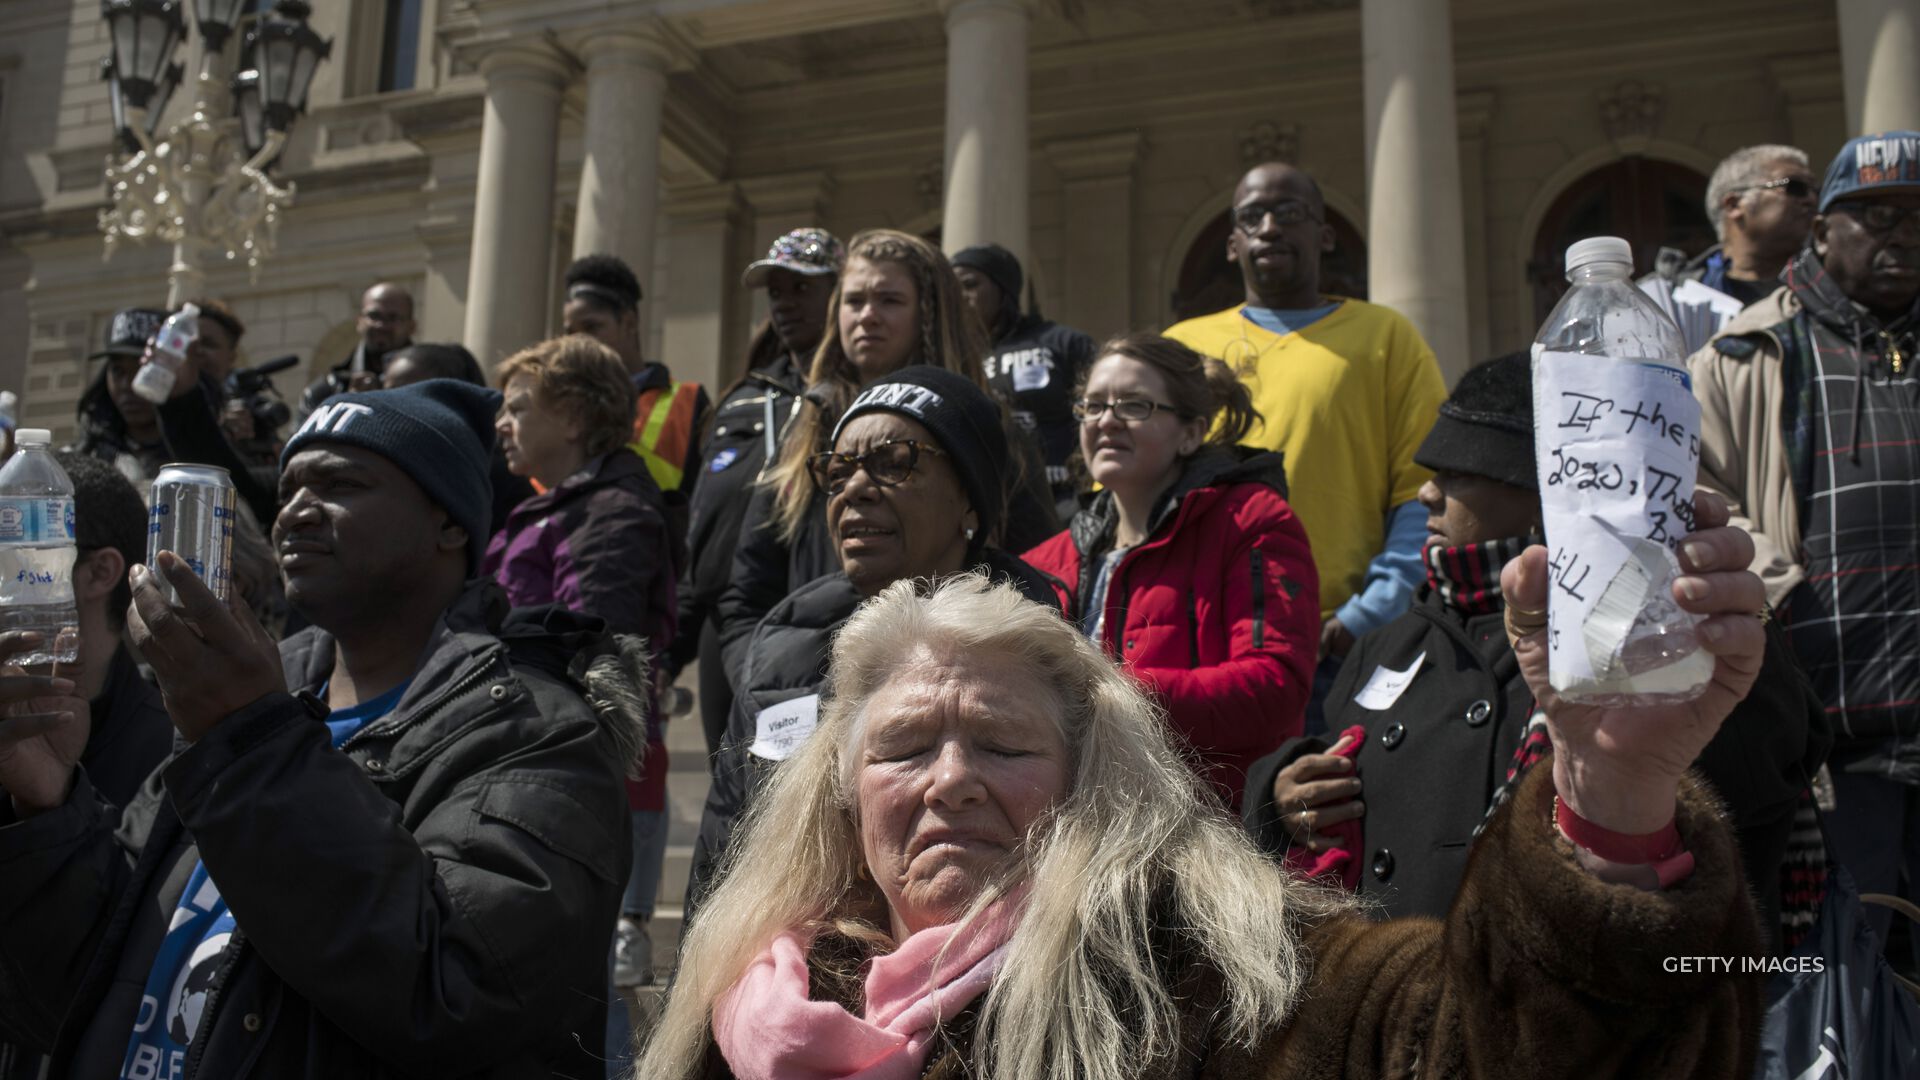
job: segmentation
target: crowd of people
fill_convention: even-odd
[[[169,399],[155,405],[132,388],[167,310],[116,313],[62,463],[73,480],[80,660],[0,679],[0,1077],[548,1075],[582,1078],[1752,1076],[1768,990],[1752,970],[1674,972],[1662,956],[1787,957],[1807,947],[1835,889],[1914,896],[1920,888],[1920,257],[1920,134],[1853,139],[1820,179],[1795,147],[1746,147],[1714,172],[1707,203],[1722,244],[1694,259],[1665,257],[1641,286],[1685,326],[1711,321],[1686,364],[1702,409],[1700,489],[1674,592],[1716,668],[1697,701],[1646,708],[1580,706],[1555,694],[1546,671],[1546,567],[1528,355],[1475,364],[1450,391],[1417,328],[1391,309],[1322,291],[1321,258],[1334,239],[1318,184],[1297,166],[1260,164],[1238,183],[1225,255],[1241,272],[1245,303],[1153,333],[1117,327],[1105,342],[1041,317],[1018,257],[991,243],[952,254],[903,231],[794,229],[742,273],[768,304],[737,382],[708,389],[643,354],[638,275],[613,252],[568,266],[556,336],[485,367],[459,343],[416,342],[413,297],[391,281],[364,292],[354,347],[285,407],[239,364],[245,324],[213,297]],[[178,556],[146,552],[145,485],[171,460],[224,467],[235,482],[234,601],[223,605]],[[690,670],[710,771],[677,953],[656,971],[651,927],[667,841],[665,725]],[[636,1037],[622,992],[672,978],[656,1023]],[[1894,934],[1893,966],[1913,971],[1920,942]],[[37,643],[0,634],[0,663]]]

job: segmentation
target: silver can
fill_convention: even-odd
[[[224,604],[231,594],[233,533],[237,511],[237,493],[226,469],[211,466],[177,463],[165,465],[153,481],[149,517],[147,563],[151,567],[160,551],[171,551],[181,558]],[[156,574],[156,583],[171,604],[179,602],[174,589]]]

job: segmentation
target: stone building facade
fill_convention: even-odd
[[[729,382],[763,302],[738,286],[739,270],[785,229],[819,223],[843,236],[880,224],[938,237],[948,248],[994,239],[1023,254],[1044,312],[1101,337],[1236,300],[1223,252],[1230,189],[1247,164],[1280,157],[1320,178],[1341,240],[1332,262],[1338,287],[1401,308],[1429,335],[1450,374],[1529,340],[1557,287],[1559,250],[1576,236],[1616,231],[1649,258],[1661,242],[1698,250],[1712,239],[1701,202],[1708,171],[1730,149],[1758,142],[1793,142],[1822,164],[1852,132],[1920,125],[1920,0],[1612,0],[686,0],[317,0],[312,25],[337,42],[275,174],[298,185],[275,255],[252,276],[240,265],[209,266],[207,292],[226,298],[250,326],[243,348],[250,363],[296,352],[306,363],[281,379],[284,393],[348,352],[359,291],[376,279],[403,281],[418,297],[419,340],[463,340],[487,363],[555,328],[559,272],[576,252],[615,250],[643,271],[648,346],[683,378]],[[114,308],[164,300],[169,251],[129,246],[102,262],[102,164],[111,136],[100,64],[108,43],[97,0],[0,4],[0,385],[24,390],[24,422],[68,431],[93,351]]]

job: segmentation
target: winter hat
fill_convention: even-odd
[[[283,469],[296,453],[313,443],[337,443],[364,448],[385,457],[416,481],[428,496],[468,532],[469,576],[481,565],[490,536],[491,506],[490,472],[495,438],[494,424],[503,398],[498,391],[457,380],[431,379],[398,389],[338,394],[324,400],[286,443],[280,462]]]
[[[976,549],[995,536],[1003,514],[1009,450],[998,407],[987,393],[962,374],[927,365],[913,365],[902,369],[865,388],[844,413],[832,432],[835,444],[853,418],[870,412],[891,412],[911,419],[926,427],[950,458],[981,524],[973,545]]]
[[[1414,455],[1414,462],[1430,469],[1486,477],[1515,486],[1538,490],[1534,451],[1531,362],[1527,352],[1517,352],[1477,365],[1461,376],[1450,397],[1440,405],[1434,427]]]
[[[1920,131],[1891,131],[1857,137],[1846,143],[1827,169],[1817,209],[1824,215],[1835,202],[1854,196],[1920,191]]]
[[[1004,304],[1016,310],[1019,306],[1024,277],[1021,265],[1015,255],[998,244],[985,244],[965,248],[951,257],[951,265],[956,268],[965,267],[975,269],[992,281],[1001,292]]]

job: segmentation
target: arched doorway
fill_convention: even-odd
[[[1183,259],[1176,289],[1170,301],[1175,322],[1232,307],[1246,298],[1240,271],[1226,256],[1227,241],[1233,227],[1230,207],[1210,222],[1192,241]],[[1335,234],[1335,248],[1323,256],[1321,282],[1323,293],[1366,299],[1367,251],[1359,233],[1346,218],[1330,207],[1325,212]]]
[[[1660,247],[1677,248],[1691,257],[1713,245],[1717,239],[1703,204],[1708,178],[1685,165],[1637,156],[1622,159],[1589,172],[1568,186],[1548,209],[1536,234],[1527,276],[1533,287],[1535,323],[1542,322],[1567,287],[1564,272],[1565,249],[1575,241],[1593,236],[1612,235],[1629,240],[1635,254],[1637,275],[1651,271]]]

